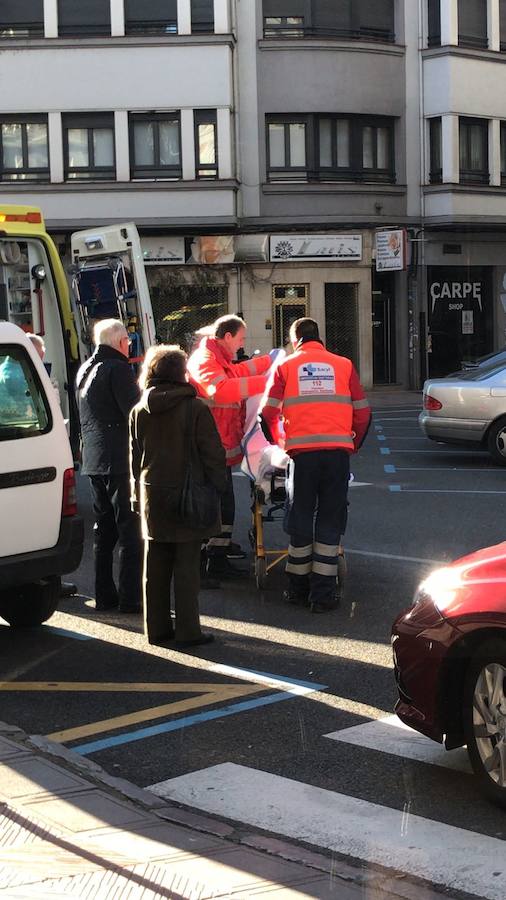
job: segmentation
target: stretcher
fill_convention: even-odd
[[[243,472],[250,479],[252,503],[251,510],[252,514],[249,538],[254,555],[254,569],[257,588],[261,591],[267,587],[269,573],[288,557],[288,549],[268,549],[265,544],[264,525],[283,520],[286,497],[286,473],[289,457],[280,447],[271,445],[265,437],[257,420],[258,410],[261,396],[248,399],[246,418],[246,430],[242,445],[244,457],[241,466]],[[336,603],[343,599],[346,574],[346,561],[343,549],[340,545],[338,559],[338,572],[336,582]]]

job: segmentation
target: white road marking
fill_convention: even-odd
[[[399,471],[447,472],[449,473],[468,472],[472,472],[476,474],[487,473],[497,474],[499,472],[504,471],[503,467],[492,468],[480,468],[478,467],[470,468],[454,466],[442,467],[412,467],[398,466],[395,468]]]
[[[452,751],[446,751],[444,747],[418,733],[401,722],[395,714],[381,719],[327,734],[324,737],[337,741],[386,753],[470,774],[472,772],[466,749],[462,747]]]
[[[409,809],[397,810],[229,762],[153,785],[150,790],[162,797],[255,827],[418,877],[454,890],[466,891],[488,900],[504,900],[504,841],[410,814]]]
[[[439,566],[445,564],[443,560],[438,560],[432,559],[398,555],[371,551],[359,550],[345,547],[345,555],[356,555],[407,562],[420,563]]]

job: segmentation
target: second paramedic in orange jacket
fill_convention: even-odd
[[[245,399],[264,392],[267,379],[265,373],[272,363],[268,355],[255,357],[245,362],[233,363],[239,350],[245,346],[246,323],[240,316],[226,315],[219,318],[212,327],[212,334],[203,339],[188,361],[188,369],[191,383],[197,388],[198,394],[209,406],[214,417],[226,455],[228,482],[228,491],[222,498],[222,531],[220,535],[210,539],[207,546],[208,555],[207,574],[212,578],[234,577],[241,573],[229,562],[230,557],[241,558],[245,554],[231,541],[235,512],[235,505],[232,475],[232,467],[242,461],[241,441],[244,435],[245,413]]]
[[[287,481],[287,501],[284,527],[290,537],[288,562],[286,569],[289,579],[288,601],[310,605],[313,612],[324,612],[336,607],[335,591],[341,535],[345,532],[350,455],[358,450],[366,435],[370,421],[370,408],[351,360],[328,352],[320,341],[317,322],[309,318],[301,318],[292,323],[289,336],[294,350],[273,372],[260,407],[261,423],[265,434],[272,443],[282,443],[290,458]],[[280,431],[280,415],[283,421],[284,439]]]

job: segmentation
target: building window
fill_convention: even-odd
[[[500,31],[500,47],[501,51],[506,51],[506,0],[499,0]]]
[[[0,147],[1,181],[49,181],[49,162],[47,116],[3,116],[0,121]]]
[[[3,0],[0,4],[0,38],[23,38],[44,36],[44,19],[43,0]]]
[[[441,0],[428,0],[428,46],[441,46]]]
[[[458,37],[459,45],[463,46],[479,48],[488,48],[487,20],[487,0],[458,0]]]
[[[489,183],[488,142],[488,120],[461,117],[459,122],[460,183]]]
[[[277,117],[275,121],[270,120],[267,124],[267,144],[269,177],[273,180],[285,179],[306,180],[308,176],[307,163],[307,121],[298,119],[282,118]]]
[[[115,168],[114,127],[112,112],[101,114],[69,114],[63,116],[64,149],[65,163],[65,180],[115,180],[116,175]]]
[[[394,0],[288,0],[263,0],[264,37],[314,37],[347,38],[386,41],[395,41],[394,12]]]
[[[440,116],[429,120],[429,139],[430,165],[429,180],[431,184],[442,183],[442,121]]]
[[[501,161],[501,183],[506,185],[506,122],[501,122],[500,131],[500,139]]]
[[[58,32],[60,36],[93,36],[110,35],[111,31],[110,16],[110,0],[86,0],[86,2],[76,2],[76,0],[58,0]]]
[[[131,114],[130,119],[130,149],[132,165],[131,172],[133,178],[154,178],[158,177],[179,179],[182,175],[180,141],[180,118],[178,113],[160,113],[156,114]]]
[[[177,0],[149,0],[149,3],[144,0],[125,0],[125,30],[127,34],[138,33],[152,33],[177,34]]]
[[[394,151],[394,120],[376,117],[354,116],[315,115],[299,118],[272,116],[267,119],[267,137],[268,171],[270,180],[344,181],[375,181],[390,183],[395,182]]]
[[[191,27],[192,33],[214,33],[214,0],[191,0]]]
[[[216,179],[218,175],[217,121],[216,110],[196,110],[194,114],[195,132],[196,176],[199,179]]]

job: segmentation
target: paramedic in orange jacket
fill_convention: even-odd
[[[241,441],[244,435],[245,413],[245,399],[264,392],[267,379],[265,373],[272,363],[268,355],[255,357],[245,362],[233,362],[239,350],[244,347],[246,328],[245,320],[235,315],[226,315],[219,318],[212,327],[212,335],[203,339],[188,361],[188,369],[191,383],[197,388],[198,394],[209,406],[214,417],[226,455],[228,482],[228,490],[222,497],[221,513],[222,531],[220,535],[210,539],[207,546],[208,559],[207,574],[212,578],[234,577],[242,573],[231,566],[229,556],[241,557],[245,556],[238,546],[231,543],[235,509],[232,474],[232,467],[242,461]]]
[[[370,408],[351,360],[328,352],[320,340],[317,322],[309,318],[301,318],[292,323],[289,337],[295,351],[273,371],[260,407],[260,420],[265,434],[272,443],[283,443],[279,426],[281,415],[284,427],[284,446],[290,460],[287,477],[287,499],[284,528],[290,536],[289,553],[286,570],[289,577],[288,601],[308,605],[315,612],[325,612],[336,607],[336,582],[341,535],[345,532],[350,455],[358,450],[366,436],[370,421]]]

